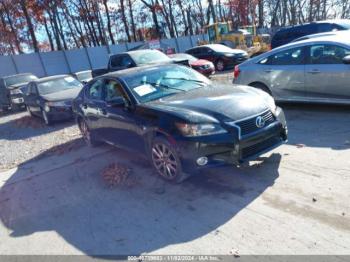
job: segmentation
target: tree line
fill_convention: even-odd
[[[275,28],[326,19],[350,17],[350,1],[346,0],[0,0],[0,54],[18,54],[32,52],[62,50],[77,48],[146,40],[152,38],[169,38],[202,33],[205,26],[214,22],[231,21],[236,27],[252,25],[262,28]]]

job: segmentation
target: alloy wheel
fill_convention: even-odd
[[[80,130],[83,138],[88,145],[92,144],[91,143],[91,135],[88,127],[85,121],[80,121]]]
[[[179,168],[175,154],[168,146],[162,143],[157,143],[153,145],[152,150],[152,160],[155,167],[160,175],[164,178],[168,180],[172,180],[178,176]]]

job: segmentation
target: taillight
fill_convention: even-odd
[[[241,71],[240,70],[238,65],[236,65],[234,69],[234,78],[238,78],[238,76],[239,76]]]

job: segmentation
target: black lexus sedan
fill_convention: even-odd
[[[190,68],[179,65],[158,65],[130,69],[112,73],[96,78],[87,84],[79,95],[73,102],[73,109],[77,116],[77,122],[84,138],[88,144],[95,145],[102,141],[116,146],[143,153],[148,156],[158,174],[169,181],[178,182],[204,168],[225,164],[233,164],[238,165],[246,160],[253,159],[263,153],[278,146],[287,140],[287,127],[283,111],[275,105],[273,98],[266,93],[253,88],[242,86],[235,87],[215,84],[199,73]]]
[[[187,50],[186,53],[191,55],[199,59],[204,59],[210,61],[214,64],[217,71],[222,71],[226,69],[234,68],[234,66],[243,62],[248,59],[248,53],[242,50],[238,49],[233,49],[224,45],[218,44],[209,44],[195,47]]]
[[[77,97],[83,86],[80,82],[73,77],[68,75],[59,75],[57,76],[47,77],[36,80],[29,83],[27,88],[27,92],[24,97],[24,101],[27,109],[30,115],[42,117],[46,125],[49,125],[55,121],[68,119],[73,117],[72,106],[72,100]]]

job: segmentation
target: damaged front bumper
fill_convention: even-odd
[[[274,114],[274,120],[266,126],[248,134],[242,135],[239,125],[233,125],[226,127],[230,132],[210,137],[192,138],[180,141],[178,144],[178,148],[181,159],[184,172],[192,173],[205,168],[215,167],[229,164],[237,166],[247,161],[255,159],[261,155],[287,142],[288,132],[286,121],[282,109],[278,108]],[[205,165],[198,165],[198,158],[204,158],[207,160]]]

